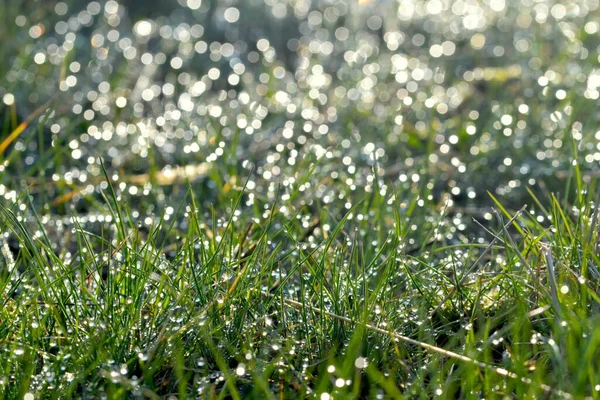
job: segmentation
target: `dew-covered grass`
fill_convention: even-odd
[[[597,0],[383,1],[308,0],[52,1],[1,1],[0,10],[0,398],[257,398],[594,398],[600,396],[600,222],[598,178],[600,171],[600,35],[600,5]]]

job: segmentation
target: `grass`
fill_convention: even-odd
[[[412,207],[378,196],[358,202],[341,217],[327,213],[307,227],[281,211],[288,203],[272,203],[260,217],[244,207],[245,187],[229,192],[229,215],[206,220],[191,189],[169,219],[164,213],[142,232],[126,203],[121,202],[105,169],[107,188],[102,194],[113,230],[99,235],[84,231],[74,215],[68,233],[78,238],[75,253],[58,252],[26,195],[12,207],[2,206],[2,231],[10,231],[20,244],[15,258],[4,243],[5,266],[0,282],[3,299],[0,332],[3,345],[2,396],[19,399],[28,391],[45,398],[78,396],[119,398],[134,395],[153,398],[169,395],[216,398],[324,396],[454,397],[525,396],[579,397],[596,393],[598,348],[598,218],[591,190],[565,209],[560,198],[531,199],[540,209],[536,215],[524,209],[514,213],[497,204],[496,221],[471,222],[487,232],[487,242],[446,245],[447,214],[433,220],[436,210],[428,205]],[[27,226],[23,214],[39,222],[37,227]],[[544,215],[551,225],[538,222],[537,215]],[[187,229],[173,227],[180,217]],[[407,249],[409,238],[421,248]]]
[[[316,0],[310,16],[300,3],[283,19],[273,16],[282,10],[259,2],[241,2],[239,31],[222,29],[220,1],[202,2],[198,10],[173,4],[174,12],[151,20],[156,30],[148,37],[133,34],[136,20],[152,17],[152,10],[130,11],[127,7],[72,0],[62,5],[0,1],[0,36],[12,38],[0,53],[0,398],[211,398],[592,398],[600,397],[599,265],[598,122],[592,76],[597,73],[597,11],[590,6],[553,9],[506,1],[506,15],[482,6],[484,47],[454,11],[395,19],[394,2],[374,2],[357,10]],[[453,42],[454,54],[435,57],[432,45]],[[266,20],[261,46],[255,21]],[[219,50],[231,43],[235,55]],[[197,51],[203,40],[210,51]]]

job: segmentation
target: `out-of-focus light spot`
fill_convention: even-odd
[[[152,23],[148,21],[144,20],[140,20],[142,21],[139,21],[135,24],[134,29],[135,33],[141,36],[147,36],[151,34],[152,32]]]
[[[9,93],[8,93],[3,96],[3,102],[8,106],[10,106],[14,104],[15,99],[13,94]]]
[[[117,107],[122,108],[126,106],[127,104],[127,99],[124,97],[118,97],[115,102]]]
[[[200,0],[187,0],[187,7],[193,10],[199,9],[202,3],[202,1]]]
[[[490,7],[493,11],[500,12],[504,10],[506,6],[506,4],[505,0],[492,0],[490,3]]]
[[[43,24],[38,24],[33,26],[32,26],[29,31],[29,35],[34,39],[36,39],[40,37],[44,34],[45,30],[45,28]]]
[[[473,48],[478,50],[483,48],[485,45],[486,39],[484,35],[480,33],[477,33],[471,37],[470,43]]]
[[[42,64],[46,61],[46,57],[44,53],[39,52],[35,54],[34,58],[34,62],[37,64]]]
[[[234,7],[230,7],[225,10],[224,15],[225,20],[230,23],[234,23],[238,21],[240,17],[240,13],[238,9]]]

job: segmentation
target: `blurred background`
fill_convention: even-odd
[[[56,199],[77,191],[76,201],[82,211],[90,207],[85,195],[95,194],[101,156],[112,173],[124,178],[120,191],[133,198],[148,192],[151,177],[177,167],[186,167],[207,200],[215,200],[214,189],[232,180],[238,183],[254,170],[250,191],[272,200],[271,182],[284,183],[318,159],[324,159],[311,180],[331,179],[331,188],[310,187],[306,203],[318,199],[325,204],[380,188],[403,187],[439,202],[447,195],[463,206],[487,204],[489,190],[519,207],[529,185],[536,193],[563,189],[575,156],[584,174],[596,175],[600,159],[597,100],[600,87],[598,1],[466,0],[398,0],[376,1],[307,0],[32,1],[0,3],[0,99],[0,141],[4,140],[1,194],[13,197],[27,186],[41,204],[59,204],[50,207],[52,212],[65,213]],[[166,184],[151,206],[163,207],[174,191]],[[6,140],[28,117],[31,123],[13,139]]]

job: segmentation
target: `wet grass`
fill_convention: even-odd
[[[73,2],[35,6],[0,0],[0,36],[12,38],[0,54],[0,398],[319,398],[596,398],[600,392],[599,269],[600,227],[598,179],[600,152],[597,105],[599,82],[597,5],[585,1],[576,6],[542,2],[430,2],[411,9],[412,2],[366,2],[352,9],[347,2],[263,2],[189,1],[139,11],[136,2]]]
[[[5,240],[3,247],[4,266],[1,278],[2,395],[7,398],[21,398],[30,391],[41,397],[127,397],[131,395],[154,398],[168,395],[216,398],[321,396],[384,397],[593,396],[597,390],[598,330],[598,215],[592,190],[571,199],[531,197],[538,212],[506,210],[498,201],[491,221],[469,221],[470,229],[483,229],[485,241],[450,244],[445,239],[451,207],[438,210],[433,204],[401,203],[389,196],[372,195],[337,216],[324,208],[308,224],[281,211],[295,200],[267,202],[260,213],[242,206],[247,198],[243,185],[224,194],[208,220],[193,190],[189,190],[171,213],[160,215],[143,230],[104,169],[107,186],[101,203],[112,231],[94,234],[83,229],[76,214],[66,234],[75,236],[77,245],[68,251],[53,243],[26,194],[11,207],[1,206],[2,226],[17,242],[15,255]],[[39,224],[37,230],[26,224],[24,214]],[[539,223],[537,216],[542,214],[550,224]]]

